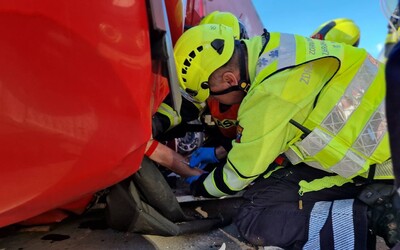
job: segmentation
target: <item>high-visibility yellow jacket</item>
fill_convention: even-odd
[[[366,177],[371,165],[385,163],[390,157],[384,102],[385,94],[384,67],[363,49],[337,43],[312,39],[296,35],[280,33],[270,33],[269,42],[262,35],[248,40],[243,40],[247,48],[248,56],[248,64],[251,86],[240,106],[238,116],[239,123],[237,136],[224,167],[215,169],[205,179],[202,186],[208,195],[218,197],[234,193],[241,190],[266,171],[269,165],[279,154],[284,152],[293,164],[304,162],[313,167],[336,173],[344,178],[349,179],[360,175]],[[377,165],[375,178],[393,178],[390,166],[386,168]],[[296,121],[312,133],[305,133],[289,122]]]

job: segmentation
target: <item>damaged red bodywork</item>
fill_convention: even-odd
[[[155,56],[157,49],[163,52],[163,48],[151,48],[159,38],[169,39],[174,43],[183,32],[184,24],[195,25],[205,13],[218,9],[224,10],[223,6],[238,5],[221,1],[216,1],[144,0],[117,0],[97,1],[64,0],[56,1],[48,0],[32,1],[3,1],[0,5],[0,87],[0,156],[2,160],[0,179],[0,227],[23,221],[27,225],[61,220],[67,216],[65,211],[82,212],[96,192],[115,184],[136,172],[139,168],[144,154],[145,146],[151,135],[151,117],[169,90],[168,84],[175,84],[163,70],[167,61]],[[247,8],[257,15],[250,1],[243,1],[241,12]],[[249,23],[258,34],[263,30],[258,18],[258,22]],[[154,19],[156,13],[166,27],[160,30]]]

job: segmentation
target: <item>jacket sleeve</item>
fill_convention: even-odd
[[[202,185],[207,193],[212,196],[219,197],[232,194],[243,189],[266,171],[268,167],[280,153],[284,152],[288,143],[298,132],[297,128],[288,122],[293,119],[301,123],[304,121],[312,109],[315,98],[321,89],[320,80],[315,76],[315,82],[311,82],[301,85],[301,83],[295,81],[301,73],[309,66],[305,65],[289,70],[282,74],[277,74],[262,83],[249,92],[241,104],[238,117],[241,134],[238,134],[231,150],[228,155],[227,163],[222,168],[217,168],[208,175],[204,180]]]

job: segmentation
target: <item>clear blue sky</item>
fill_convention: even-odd
[[[381,50],[388,31],[387,26],[388,23],[381,9],[379,0],[322,0],[318,1],[314,0],[252,0],[255,7],[263,23],[264,27],[271,31],[299,34],[299,35],[310,36],[318,26],[327,21],[337,18],[348,18],[353,20],[359,26],[361,33],[361,37],[359,46],[364,48],[373,56],[377,58]]]

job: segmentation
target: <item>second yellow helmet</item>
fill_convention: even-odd
[[[222,24],[232,28],[235,38],[236,39],[247,39],[248,35],[246,30],[244,26],[236,16],[230,12],[214,11],[203,18],[199,24],[199,25],[204,24]]]
[[[360,39],[360,30],[358,26],[351,19],[343,18],[339,18],[324,23],[320,26],[318,28],[311,36],[312,38],[331,41],[345,43],[357,47],[359,43]]]

